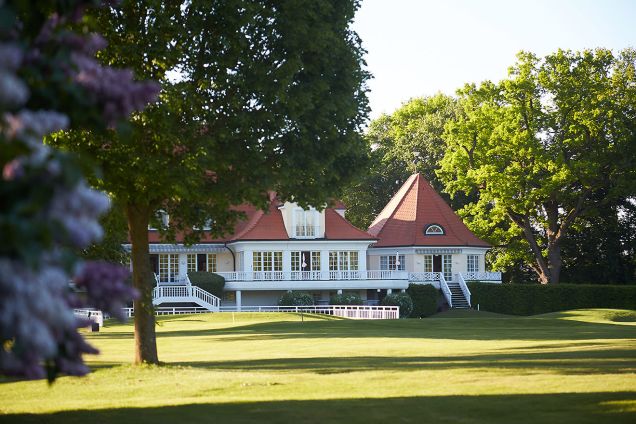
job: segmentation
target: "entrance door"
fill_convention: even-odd
[[[312,271],[312,267],[311,252],[309,251],[304,251],[302,252],[301,253],[301,259],[300,257],[301,265],[301,270],[304,271]]]
[[[442,264],[442,255],[433,255],[433,272],[441,272],[443,271]]]

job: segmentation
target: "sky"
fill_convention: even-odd
[[[524,50],[543,56],[560,48],[575,50],[602,47],[617,51],[629,47],[636,47],[636,0],[436,0],[363,0],[361,7],[356,14],[353,28],[361,38],[365,50],[368,69],[375,77],[369,82],[370,118],[375,119],[383,113],[391,113],[410,98],[439,93],[452,94],[466,83],[487,80],[498,81],[506,77],[508,68],[514,63],[517,52]]]

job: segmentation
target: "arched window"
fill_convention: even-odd
[[[444,235],[445,233],[444,228],[437,224],[429,224],[425,229],[425,234],[428,235]]]

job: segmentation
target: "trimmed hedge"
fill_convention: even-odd
[[[410,316],[413,310],[413,302],[410,296],[406,293],[387,294],[381,302],[381,305],[386,306],[400,306],[400,318],[406,318]]]
[[[295,292],[287,292],[281,296],[278,302],[278,306],[309,306],[314,304],[313,296],[307,293],[301,292]]]
[[[363,300],[359,295],[354,293],[348,294],[338,294],[330,297],[330,305],[363,305]]]
[[[197,286],[202,289],[220,298],[224,297],[223,296],[223,291],[225,283],[225,278],[217,274],[210,272],[206,272],[201,271],[197,272],[192,272],[188,273],[188,276],[192,285]]]
[[[406,291],[413,301],[413,310],[410,316],[416,318],[420,318],[429,316],[435,314],[438,310],[439,299],[441,295],[440,290],[429,284],[410,284]]]
[[[469,282],[468,286],[471,292],[471,305],[476,308],[478,303],[481,310],[505,314],[518,315],[532,315],[573,309],[590,308],[636,309],[636,286],[562,284],[550,285],[500,284]]]

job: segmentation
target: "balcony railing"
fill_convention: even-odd
[[[476,281],[497,282],[501,282],[501,272],[468,272],[466,273],[462,273],[462,276],[465,281]]]
[[[290,271],[259,271],[255,272],[240,271],[236,272],[218,272],[218,274],[224,277],[226,281],[230,282],[235,281],[318,281],[341,280],[406,280],[408,277],[408,273],[404,271]]]

